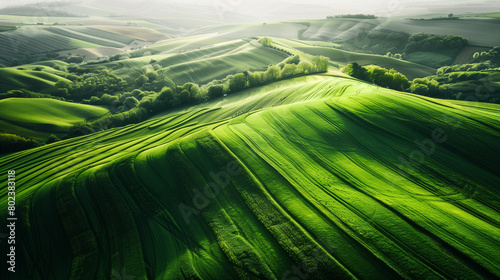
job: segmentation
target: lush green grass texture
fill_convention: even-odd
[[[45,67],[41,65],[29,65],[12,68],[0,68],[0,91],[5,92],[11,89],[26,89],[34,91],[50,91],[55,89],[54,86],[57,81],[61,80],[70,81],[62,77],[65,73],[48,66]],[[38,67],[41,68],[41,72],[34,69]]]
[[[52,133],[60,136],[66,134],[71,126],[77,123],[97,118],[108,113],[107,109],[96,106],[86,105],[66,102],[50,99],[39,98],[39,99],[9,98],[0,100],[0,123],[2,128],[10,133],[45,141]]]
[[[355,80],[317,75],[287,80],[248,90],[205,104],[168,113],[141,123],[72,139],[1,157],[1,173],[16,169],[17,238],[24,241],[17,246],[19,267],[27,267],[15,274],[1,271],[2,279],[111,279],[122,272],[134,279],[299,279],[296,266],[311,279],[491,279],[500,276],[500,214],[499,170],[500,109],[498,105],[439,100],[379,88]],[[441,129],[447,137],[410,170],[400,160],[422,149],[414,142],[432,139],[434,129]],[[6,180],[1,183],[0,207],[7,208]],[[208,183],[217,190],[212,198],[203,192]],[[182,206],[194,208],[197,214],[183,215]],[[8,245],[3,241],[0,245],[5,252]]]

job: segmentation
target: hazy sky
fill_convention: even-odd
[[[411,14],[440,13],[491,12],[500,10],[500,0],[446,0],[440,1],[428,0],[415,1],[411,0],[296,0],[68,0],[59,2],[78,2],[103,6],[106,2],[112,11],[114,7],[120,7],[116,9],[120,15],[127,6],[144,6],[155,7],[160,3],[164,8],[173,5],[188,8],[194,6],[205,6],[209,10],[220,12],[229,11],[251,16],[271,19],[304,18],[322,18],[327,15],[333,15],[347,13],[367,13],[382,16],[394,16]],[[0,7],[12,6],[40,2],[55,2],[50,0],[0,0]],[[135,8],[131,8],[132,14]]]

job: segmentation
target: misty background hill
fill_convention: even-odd
[[[326,1],[322,0],[308,1],[292,1],[274,0],[266,1],[262,0],[250,1],[237,0],[233,1],[225,0],[208,1],[200,0],[178,1],[143,0],[131,0],[123,1],[113,0],[97,1],[93,0],[67,1],[32,1],[28,0],[16,1],[9,0],[0,2],[0,14],[30,16],[38,18],[46,16],[106,16],[117,17],[121,16],[146,17],[162,19],[178,20],[181,24],[189,22],[189,25],[205,25],[227,23],[244,23],[307,19],[322,19],[327,16],[352,13],[361,13],[372,14],[382,17],[403,17],[411,14],[444,15],[451,13],[472,13],[496,11],[500,10],[500,3],[494,0],[484,1],[407,1],[369,1],[365,0],[343,1]]]

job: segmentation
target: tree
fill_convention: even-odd
[[[345,67],[344,67],[342,71],[347,74],[353,77],[364,80],[367,80],[367,76],[366,69],[358,64],[357,62],[352,62],[354,63],[349,64]]]
[[[248,82],[250,87],[252,87],[260,85],[262,81],[262,76],[260,72],[257,72],[253,73],[249,73],[248,78]]]
[[[239,73],[235,75],[229,80],[229,87],[231,92],[237,91],[242,89],[245,88],[247,80],[247,78],[243,73]]]
[[[281,70],[280,67],[276,66],[270,66],[264,74],[264,79],[266,82],[270,82],[275,81],[278,79],[279,79]]]
[[[126,98],[123,104],[126,108],[131,109],[138,107],[139,103],[139,102],[136,98],[131,96]]]
[[[148,81],[153,81],[157,79],[158,77],[158,73],[154,71],[153,71],[146,73],[146,77],[150,80]]]
[[[423,84],[413,83],[410,87],[410,92],[417,94],[424,95],[429,91],[429,90],[428,86]]]
[[[9,153],[36,147],[40,146],[39,142],[33,139],[25,138],[15,134],[1,133],[0,134],[0,154]]]
[[[56,136],[57,135],[51,134],[47,140],[46,143],[47,144],[53,143],[62,140],[60,139]]]
[[[301,71],[304,74],[310,74],[312,69],[312,64],[310,62],[306,61],[302,61],[298,64],[297,71]]]
[[[267,47],[271,47],[272,41],[272,39],[268,37],[261,37],[258,41],[261,45]]]
[[[296,65],[300,63],[300,56],[298,55],[294,55],[286,59],[285,63],[292,64],[296,64]]]
[[[189,92],[188,99],[185,101],[190,103],[194,101],[195,98],[199,95],[200,91],[199,85],[192,83],[188,82],[190,83],[186,83],[182,86],[182,90],[186,90]]]
[[[208,88],[208,98],[211,99],[212,99],[224,96],[223,95],[223,85],[213,85]]]
[[[140,86],[141,86],[149,82],[149,78],[144,75],[140,75],[135,81],[135,84],[139,85]]]
[[[410,84],[408,79],[407,78],[407,77],[400,73],[394,73],[392,76],[392,80],[389,87],[396,90],[404,91],[408,88]]]
[[[281,77],[284,78],[288,78],[293,76],[294,74],[294,72],[297,67],[295,64],[285,64],[281,72]]]
[[[176,96],[177,98],[177,100],[176,101],[179,102],[179,105],[183,105],[189,103],[187,102],[191,99],[191,95],[189,91],[190,90],[185,89],[183,90],[182,90],[180,94]],[[175,96],[174,99],[175,100]]]
[[[119,98],[118,96],[114,96],[107,94],[103,94],[100,99],[99,101],[100,105],[108,105],[110,106],[114,105],[119,102]],[[91,99],[92,101],[92,98]]]
[[[329,63],[330,59],[326,57],[322,56],[315,56],[312,61],[313,69],[314,71],[319,73],[328,71]]]
[[[82,63],[84,60],[84,58],[80,56],[71,56],[67,58],[66,57],[66,62],[69,63]]]
[[[163,101],[165,100],[169,100],[171,101],[173,97],[173,91],[172,89],[168,87],[164,87],[160,92],[159,97],[158,95],[157,100]]]
[[[158,96],[154,99],[153,98],[152,107],[154,111],[160,111],[169,108],[174,105],[173,104],[174,94],[172,89],[168,87],[163,87]],[[152,100],[149,98],[146,99],[141,102],[140,107],[142,107],[148,109],[150,104],[146,101],[148,100]]]
[[[84,122],[80,122],[70,127],[69,130],[67,137],[69,137],[69,138],[83,135],[87,135],[92,133],[95,131],[94,130],[89,124]]]
[[[63,79],[58,80],[55,84],[55,87],[58,88],[64,88],[69,89],[71,87],[71,83]]]
[[[407,77],[393,69],[389,70],[375,65],[361,66],[355,62],[348,65],[342,69],[343,72],[351,76],[370,82],[374,83],[380,86],[391,88],[391,89],[403,91],[407,89],[410,84]]]

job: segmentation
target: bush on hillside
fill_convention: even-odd
[[[268,37],[261,37],[258,41],[261,45],[267,47],[271,47],[272,43],[272,39]]]
[[[15,134],[5,133],[0,133],[0,154],[10,153],[28,149],[33,148],[40,146],[39,142],[33,139],[26,138]]]
[[[343,68],[342,71],[350,76],[376,84],[380,86],[390,88],[395,90],[404,91],[410,86],[408,79],[402,74],[393,69],[388,69],[380,67],[375,65],[361,66],[356,63],[352,63]]]

